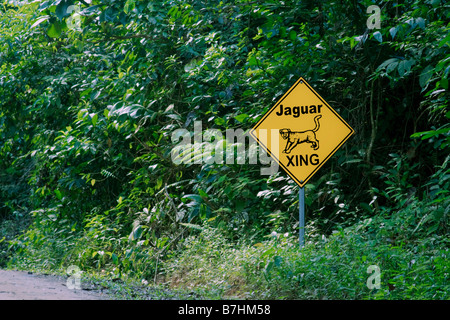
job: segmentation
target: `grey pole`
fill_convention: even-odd
[[[305,194],[304,187],[300,187],[299,194],[299,240],[300,247],[301,249],[304,245],[304,235],[305,215]]]

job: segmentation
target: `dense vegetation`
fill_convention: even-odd
[[[12,268],[62,270],[74,264],[86,272],[102,274],[106,277],[144,279],[153,285],[202,289],[213,297],[316,299],[449,299],[450,140],[449,81],[450,63],[449,4],[443,0],[367,1],[311,1],[107,0],[99,1],[53,0],[41,1],[4,2],[0,7],[0,264]],[[260,175],[260,164],[174,164],[171,157],[173,131],[183,127],[193,132],[194,121],[202,121],[202,129],[249,129],[300,76],[304,77],[357,132],[306,185],[307,236],[305,248],[298,249],[298,187],[282,170],[270,177]],[[367,29],[368,7],[375,3],[381,8],[381,29]],[[377,265],[381,272],[380,288],[368,289],[368,266]],[[207,151],[200,147],[190,151],[198,156]]]

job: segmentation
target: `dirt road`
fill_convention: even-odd
[[[31,274],[27,272],[18,271],[0,270],[0,300],[101,300],[108,299],[108,297],[98,292],[89,291],[80,289],[70,289],[67,287],[66,278],[57,276],[47,275]]]

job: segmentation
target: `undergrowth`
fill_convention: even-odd
[[[101,279],[140,281],[146,285],[132,294],[119,290],[123,297],[134,299],[141,297],[155,288],[159,290],[190,292],[196,297],[204,297],[214,299],[449,299],[450,288],[448,261],[450,257],[448,233],[450,200],[446,198],[427,203],[414,199],[407,206],[393,210],[384,209],[376,216],[364,219],[350,227],[337,229],[328,237],[317,232],[312,221],[307,226],[307,240],[304,248],[299,248],[297,234],[272,232],[265,241],[253,243],[243,240],[236,242],[230,240],[218,230],[207,223],[198,228],[197,234],[189,236],[164,255],[157,255],[151,249],[135,250],[132,266],[128,262],[116,263],[110,254],[95,252],[95,237],[91,243],[84,236],[77,239],[58,238],[56,234],[43,240],[41,245],[29,244],[25,255],[17,253],[10,263],[16,267],[29,270],[33,268],[63,270],[75,260],[67,258],[79,255],[76,263],[85,272]],[[369,266],[379,267],[379,287],[373,286],[375,275]]]
[[[440,210],[432,205],[424,207],[416,203],[395,212],[387,212],[378,216],[366,219],[348,228],[336,230],[331,236],[327,237],[311,234],[305,246],[300,249],[296,235],[272,233],[267,241],[251,245],[245,244],[233,245],[215,230],[206,226],[199,235],[188,238],[179,253],[165,263],[168,281],[172,286],[218,291],[224,296],[240,298],[265,299],[448,299],[450,292],[448,259],[450,258],[449,240],[445,233],[421,237],[426,232],[416,229],[428,214],[434,214]],[[380,269],[380,288],[371,286],[374,273],[369,268],[372,264]],[[447,199],[442,208],[447,210],[445,220],[437,222],[443,228],[448,228],[448,210],[450,203]]]

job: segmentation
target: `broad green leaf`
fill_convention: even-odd
[[[94,114],[91,119],[93,125],[94,127],[97,123],[98,119],[98,114]]]
[[[247,117],[248,119],[248,115],[246,114],[242,114],[235,116],[235,119],[242,123]]]
[[[417,25],[422,29],[424,30],[425,28],[425,20],[421,17],[419,17],[415,19],[415,21],[416,25]]]
[[[135,6],[135,0],[127,0],[124,6],[124,12],[127,14],[133,10],[134,10]]]
[[[134,240],[138,240],[141,236],[143,232],[142,227],[143,226],[139,225],[137,227],[133,229],[133,230],[129,236],[129,240],[131,241]]]
[[[258,62],[255,56],[251,56],[248,60],[249,67],[250,66],[257,66],[258,64]]]
[[[432,130],[428,131],[420,132],[415,133],[410,136],[412,138],[416,138],[420,137],[423,140],[440,135],[440,134],[444,134],[444,135],[450,132],[450,128],[440,128],[437,130]]]
[[[445,45],[450,46],[450,32],[446,37],[439,42],[439,47],[443,47]]]
[[[351,39],[350,37],[350,48],[353,49],[356,45],[358,42],[355,38],[356,37],[352,37]]]
[[[199,195],[203,198],[208,198],[208,194],[202,190],[201,189],[197,190],[199,191]]]
[[[447,56],[446,58],[440,61],[439,62],[436,67],[435,70],[437,72],[441,71],[448,63],[450,66],[450,56]]]
[[[56,15],[59,20],[62,20],[67,14],[67,10],[69,6],[73,4],[72,1],[65,0],[61,0],[56,7],[55,12]]]
[[[214,121],[216,125],[224,125],[226,121],[222,118],[215,118]]]
[[[389,73],[396,69],[399,63],[400,62],[396,61],[390,64],[386,67],[386,72]]]
[[[380,65],[377,69],[380,70],[386,67],[391,64],[396,63],[396,67],[398,63],[398,59],[396,58],[391,58],[385,61],[381,64]]]
[[[31,27],[32,28],[33,28],[45,21],[49,20],[50,18],[51,17],[47,15],[42,17],[41,17],[37,20],[36,21]]]
[[[47,31],[47,35],[52,38],[58,38],[61,36],[61,32],[62,32],[61,26],[59,22],[55,22],[51,24]]]
[[[74,40],[73,44],[76,49],[80,52],[82,52],[84,47],[84,42],[77,39],[75,40]]]
[[[289,33],[289,37],[291,41],[295,41],[297,37],[297,33],[293,30],[292,29]]]
[[[411,67],[414,63],[414,60],[412,59],[408,60],[402,60],[398,65],[398,69],[397,67],[400,76],[403,76],[410,71]]]
[[[275,256],[274,259],[274,264],[277,268],[278,267],[281,265],[283,258],[280,256]]]
[[[45,1],[40,4],[38,8],[39,11],[42,11],[46,9],[52,5],[53,1],[49,0],[50,1]]]
[[[394,39],[398,31],[398,27],[393,27],[389,30],[390,36],[391,34],[392,39]]]
[[[90,100],[93,101],[97,99],[100,95],[101,94],[101,90],[95,90],[91,92],[90,96]]]
[[[271,261],[267,263],[264,270],[266,274],[269,274],[273,268],[274,264],[274,263],[275,262]]]
[[[202,199],[200,195],[192,194],[187,194],[182,197],[182,199],[190,199],[197,203],[201,203],[202,201]]]
[[[377,31],[373,33],[373,38],[375,38],[378,42],[382,43],[383,39],[382,41],[382,34],[378,31]]]
[[[433,75],[434,71],[434,68],[430,65],[423,70],[419,78],[419,83],[422,88],[425,88],[429,81]]]
[[[114,264],[117,265],[118,263],[118,256],[114,253],[112,253],[111,258]]]
[[[60,201],[62,198],[62,193],[58,190],[57,189],[53,192],[55,192],[55,194]]]

